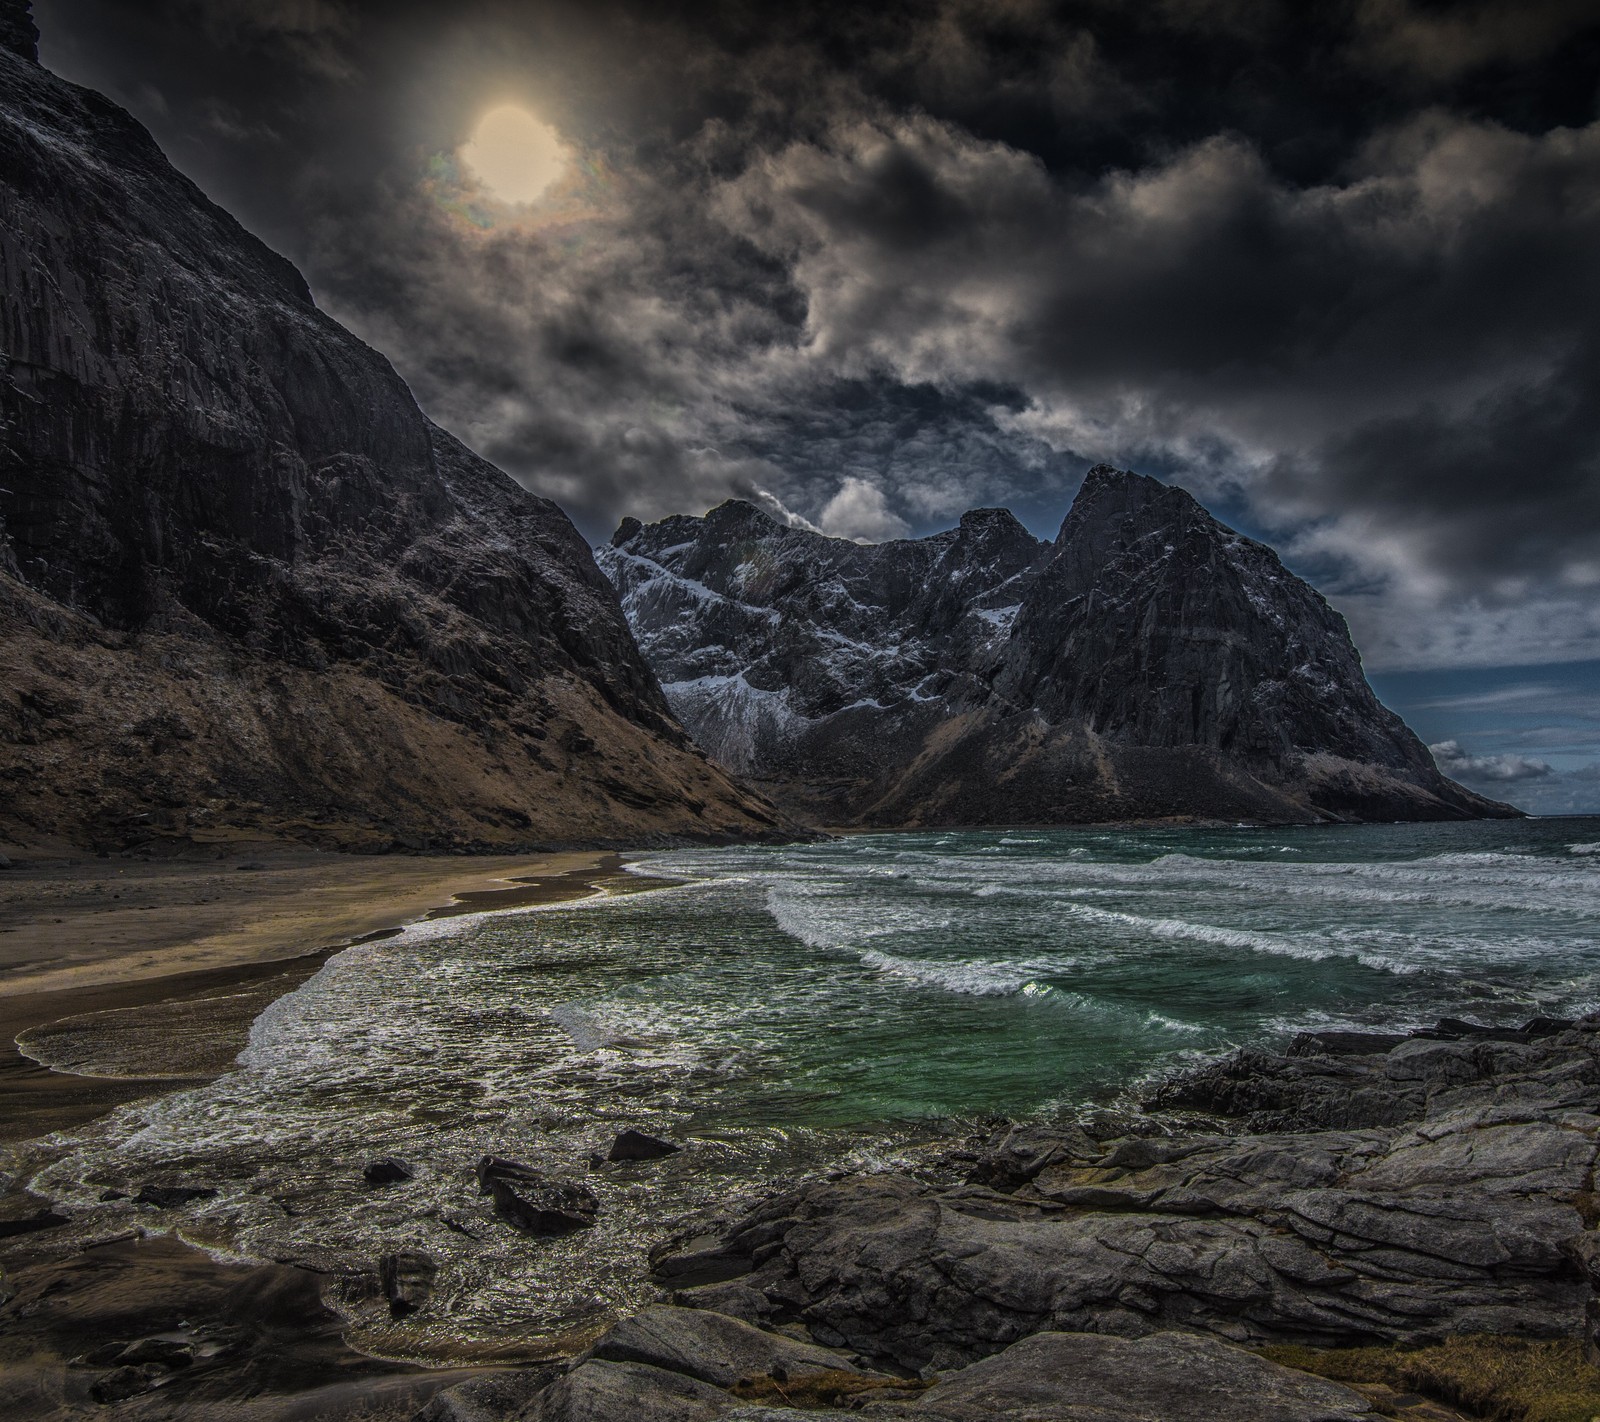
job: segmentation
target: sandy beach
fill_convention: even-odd
[[[272,847],[246,856],[158,861],[86,858],[17,866],[0,875],[0,1140],[23,1139],[80,1123],[119,1103],[223,1072],[245,1041],[251,1021],[272,1001],[305,981],[330,954],[354,942],[394,932],[419,918],[584,897],[606,886],[637,887],[615,853],[577,851],[468,860],[458,857],[376,858]],[[73,1038],[91,1027],[102,1049],[108,1039],[121,1049],[117,1070],[107,1072],[103,1049],[89,1075],[73,1071]],[[18,1036],[63,1070],[53,1071],[17,1048]]]

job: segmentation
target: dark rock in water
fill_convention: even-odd
[[[507,1158],[487,1155],[481,1157],[475,1169],[479,1193],[485,1195],[492,1193],[492,1184],[495,1180],[541,1182],[545,1177],[543,1173],[531,1165]]]
[[[512,1181],[497,1178],[491,1182],[490,1192],[496,1214],[514,1227],[528,1234],[546,1236],[569,1233],[593,1225],[600,1207],[599,1198],[586,1187],[575,1182],[547,1179],[534,1182]]]
[[[383,1158],[367,1163],[363,1171],[363,1178],[369,1185],[382,1186],[407,1182],[413,1179],[413,1172],[403,1163],[393,1158]]]
[[[496,1214],[522,1232],[544,1236],[568,1233],[592,1225],[601,1206],[597,1195],[582,1183],[553,1179],[526,1163],[485,1155],[476,1167],[480,1193],[491,1195]]]
[[[70,1217],[48,1208],[43,1208],[28,1216],[17,1219],[0,1219],[0,1239],[18,1236],[61,1226],[70,1222]]]
[[[1501,1027],[1447,1017],[1438,1019],[1433,1028],[1420,1029],[1410,1035],[1415,1037],[1448,1040],[1476,1039],[1515,1042],[1551,1036],[1570,1029],[1574,1024],[1571,1020],[1542,1017],[1536,1017],[1520,1027]]]
[[[1409,1039],[1407,1034],[1332,1030],[1299,1033],[1292,1041],[1285,1055],[1291,1057],[1361,1055],[1385,1052]]]
[[[399,1318],[414,1312],[424,1304],[431,1293],[438,1268],[437,1262],[428,1254],[412,1251],[400,1251],[382,1256],[379,1262],[380,1285],[393,1317]]]
[[[773,833],[776,816],[690,745],[629,633],[615,594],[567,517],[429,422],[389,363],[317,308],[302,276],[174,171],[148,133],[116,105],[37,66],[25,9],[0,7],[0,427],[0,665],[0,838],[60,837],[104,850],[233,825],[335,847],[414,850]]]
[[[163,1209],[173,1208],[196,1201],[214,1198],[219,1193],[215,1188],[182,1186],[144,1186],[132,1197],[135,1203],[146,1204]]]
[[[655,1160],[680,1151],[681,1147],[676,1144],[633,1129],[626,1129],[617,1136],[606,1159],[612,1162]]]
[[[629,621],[678,716],[705,749],[788,805],[824,823],[980,825],[1186,817],[1275,823],[1359,819],[1450,819],[1519,814],[1445,779],[1418,738],[1372,694],[1342,618],[1267,548],[1221,525],[1184,491],[1104,464],[1090,471],[1054,543],[1037,541],[1005,510],[974,510],[953,531],[867,546],[783,526],[748,504],[730,500],[702,518],[674,517],[645,527],[630,519],[595,556],[620,593]]]

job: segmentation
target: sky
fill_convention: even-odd
[[[596,542],[623,518],[702,512],[731,495],[835,535],[876,540],[948,528],[968,507],[1001,505],[1052,537],[1087,467],[1102,460],[1183,485],[1224,520],[1270,542],[1346,616],[1376,688],[1465,783],[1541,813],[1600,809],[1600,16],[1594,1],[1280,0],[923,0],[919,3],[411,0],[37,0],[43,62],[129,108],[205,191],[303,269],[321,306],[391,358],[430,415],[531,488],[555,498]]]

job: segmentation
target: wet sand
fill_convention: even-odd
[[[285,1422],[291,1418],[409,1419],[434,1391],[474,1374],[475,1369],[427,1370],[365,1357],[343,1344],[339,1317],[327,1306],[326,1291],[338,1283],[301,1268],[272,1264],[223,1264],[171,1237],[141,1237],[108,1242],[63,1259],[8,1259],[6,1289],[15,1293],[0,1317],[0,1414],[8,1418],[204,1418],[211,1422]],[[147,1355],[184,1361],[142,1376],[114,1355],[141,1340]]]

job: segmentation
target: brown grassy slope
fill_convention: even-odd
[[[619,715],[581,678],[555,678],[490,710],[475,725],[442,717],[357,667],[336,664],[321,672],[246,654],[195,618],[173,617],[164,628],[130,635],[110,633],[0,574],[0,843],[15,847],[55,841],[113,850],[164,839],[225,839],[235,830],[360,851],[457,847],[492,849],[563,843],[645,844],[666,839],[744,837],[774,831],[772,811],[687,746],[677,745]]]

